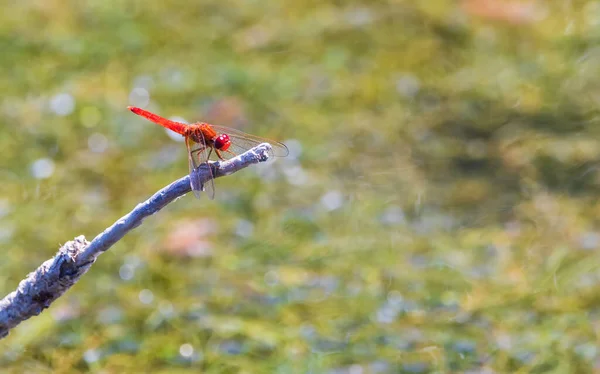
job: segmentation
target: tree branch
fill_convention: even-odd
[[[9,331],[23,321],[33,316],[38,315],[79,280],[81,276],[87,272],[97,257],[108,249],[130,231],[140,225],[145,218],[157,212],[171,202],[191,191],[189,175],[170,184],[156,193],[146,201],[137,205],[131,212],[121,218],[90,242],[86,240],[84,236],[79,236],[61,247],[55,257],[46,261],[26,278],[20,282],[18,288],[0,301],[0,339],[8,335]],[[236,157],[224,162],[214,162],[210,164],[215,178],[231,174],[250,165],[268,160],[271,147],[268,143],[264,143]],[[201,181],[206,182],[209,176],[208,169],[201,167],[194,171],[199,173]]]

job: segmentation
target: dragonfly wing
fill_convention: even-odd
[[[241,131],[232,128],[214,125],[210,125],[219,133],[228,134],[231,140],[231,145],[229,149],[234,155],[228,152],[222,152],[221,154],[226,158],[231,158],[252,148],[262,143],[269,143],[272,147],[272,151],[268,152],[270,157],[286,157],[289,153],[288,148],[282,143],[269,139],[247,134]]]
[[[214,177],[212,173],[212,169],[208,163],[208,161],[212,148],[206,146],[205,142],[199,143],[194,142],[190,139],[186,137],[186,145],[188,149],[188,155],[190,174],[190,184],[196,198],[200,198],[202,191],[206,193],[210,199],[214,199]],[[199,170],[203,170],[207,172],[210,177],[203,183],[200,177]]]

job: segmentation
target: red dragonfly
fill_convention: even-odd
[[[261,143],[271,143],[272,149],[268,156],[284,157],[289,154],[287,147],[282,143],[247,134],[241,131],[226,127],[213,125],[207,123],[199,122],[192,124],[188,124],[172,121],[140,108],[129,105],[128,109],[134,113],[177,133],[185,137],[185,142],[187,147],[190,173],[190,184],[195,196],[199,199],[202,191],[206,192],[210,199],[214,199],[214,186],[212,170],[207,163],[213,151],[221,161],[240,154]],[[204,164],[210,176],[206,182],[202,183],[198,175],[194,170]]]

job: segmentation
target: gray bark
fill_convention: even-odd
[[[0,339],[6,337],[10,330],[26,319],[39,314],[77,282],[81,276],[87,272],[100,254],[107,250],[130,231],[140,225],[145,218],[154,214],[171,202],[191,191],[189,175],[170,184],[156,193],[146,201],[137,205],[131,212],[121,218],[90,242],[86,240],[84,236],[79,236],[63,245],[55,256],[45,262],[18,284],[18,288],[0,301]],[[264,143],[242,154],[227,161],[210,163],[215,178],[231,174],[252,164],[267,161],[271,147],[268,143]],[[209,176],[208,171],[201,167],[194,172],[199,172],[201,181],[206,181]]]

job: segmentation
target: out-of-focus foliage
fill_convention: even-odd
[[[82,233],[90,239],[158,189],[188,172],[184,146],[161,128],[126,111],[126,105],[140,105],[165,116],[218,123],[287,142],[292,156],[215,181],[218,195],[214,201],[186,196],[151,218],[103,256],[75,287],[38,317],[26,321],[0,342],[0,365],[6,372],[333,373],[425,373],[590,372],[599,368],[600,221],[600,114],[600,7],[596,1],[537,2],[489,0],[441,1],[132,1],[7,1],[0,12],[0,292],[4,295],[67,240]]]

